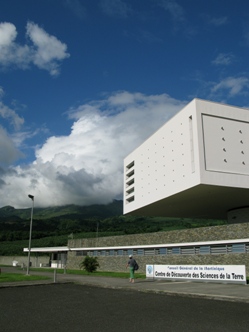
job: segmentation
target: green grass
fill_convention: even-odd
[[[41,280],[45,280],[50,279],[49,277],[45,276],[35,276],[22,274],[14,273],[1,273],[0,276],[0,283],[7,282],[13,282],[28,281]]]

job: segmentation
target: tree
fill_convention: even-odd
[[[85,270],[89,273],[95,272],[99,266],[98,260],[97,257],[94,257],[86,256],[84,260],[79,264],[80,268]]]

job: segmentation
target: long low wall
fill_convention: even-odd
[[[246,272],[249,277],[249,254],[218,254],[216,255],[185,255],[177,256],[179,255],[144,256],[134,256],[139,265],[139,272],[145,273],[146,265],[150,264],[154,264],[161,265],[159,264],[180,265],[242,265],[246,265]],[[126,265],[129,258],[124,256],[119,257],[115,256],[103,257],[99,256],[98,259],[100,266],[99,270],[104,271],[113,271],[122,272],[126,271]],[[71,269],[79,269],[79,264],[83,261],[84,257],[78,257],[74,255],[71,251],[68,256],[68,262],[67,267]]]
[[[244,223],[240,224],[234,224],[219,226],[203,227],[199,228],[171,231],[164,232],[148,233],[128,235],[107,237],[87,239],[76,239],[68,241],[68,246],[72,248],[79,247],[99,247],[135,245],[142,245],[175,243],[194,242],[209,241],[213,241],[245,238],[249,237],[249,223]]]
[[[28,256],[0,256],[0,265],[6,265],[13,266],[13,262],[17,262],[18,266],[27,266],[28,262]],[[40,264],[48,264],[49,262],[49,256],[38,256],[36,257],[32,256],[31,255],[30,260],[32,267],[40,267]]]
[[[109,237],[94,239],[82,239],[70,240],[68,244],[70,248],[88,248],[101,247],[142,245],[165,244],[211,241],[229,240],[249,238],[249,223],[236,224],[221,226],[204,227],[200,228],[185,230],[132,235]],[[146,256],[140,255],[133,256],[139,263],[141,273],[145,273],[146,264],[159,264],[182,265],[190,264],[195,265],[246,265],[246,272],[249,277],[249,254],[245,253],[235,253],[231,254],[216,254],[186,255],[150,255]],[[124,256],[109,256],[105,257],[99,256],[98,259],[100,266],[99,270],[106,271],[126,271],[126,265],[129,257]],[[67,267],[74,269],[79,269],[79,265],[85,256],[76,256],[76,252],[68,252]]]

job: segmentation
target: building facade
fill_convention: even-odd
[[[126,271],[126,264],[129,256],[131,253],[138,262],[140,267],[139,272],[145,273],[147,264],[192,265],[245,265],[247,275],[249,275],[249,222],[229,225],[206,227],[176,231],[162,232],[129,235],[87,239],[81,239],[69,240],[68,247],[67,268],[74,269],[79,269],[79,265],[87,255],[97,257],[100,264],[99,270],[104,271],[118,271],[122,272]]]
[[[124,163],[124,214],[176,217],[187,217],[223,219],[227,218],[228,212],[233,210],[236,217],[236,211],[240,214],[240,208],[249,207],[249,110],[202,100],[195,99],[165,124],[141,145],[125,158]]]

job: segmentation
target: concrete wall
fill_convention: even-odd
[[[188,217],[194,216],[209,219],[225,219],[227,211],[244,206],[248,206],[249,196],[249,182],[248,178],[249,172],[249,156],[247,152],[249,148],[249,112],[245,109],[198,99],[194,99],[124,159],[124,214],[155,216]]]
[[[227,240],[249,238],[249,223],[207,227],[179,231],[161,232],[146,234],[141,234],[121,236],[109,237],[94,239],[79,239],[69,241],[69,247],[73,248],[116,246],[141,245],[180,243],[193,242]],[[246,265],[247,274],[249,277],[249,254],[236,254],[180,255],[133,256],[139,263],[141,273],[145,273],[145,268],[146,264],[185,264],[200,265],[204,264],[209,265]],[[126,264],[129,258],[125,256],[110,256],[104,257],[98,257],[100,265],[99,270],[106,271],[126,271]],[[67,268],[79,269],[79,263],[85,258],[82,256],[76,256],[76,252],[69,252],[68,257]]]
[[[166,264],[173,265],[246,265],[246,272],[249,277],[249,254],[222,254],[218,255],[171,255],[149,256],[134,256],[140,267],[138,272],[145,274],[146,268],[146,264],[157,264],[162,265]],[[121,256],[109,257],[97,257],[100,265],[99,271],[112,271],[123,272],[127,271],[126,266],[129,257]],[[72,269],[79,269],[79,264],[85,257],[77,257],[70,253],[67,268]]]
[[[178,243],[187,242],[212,241],[225,240],[238,239],[249,238],[249,223],[244,223],[242,224],[234,224],[218,226],[214,226],[191,229],[180,230],[164,232],[148,233],[119,236],[85,239],[79,239],[69,240],[68,244],[70,248],[81,247],[93,247],[112,246],[141,245]]]
[[[13,265],[13,261],[17,261],[18,262],[18,266],[23,266],[23,263],[26,267],[27,266],[28,260],[28,256],[0,256],[0,265],[7,265],[11,266]],[[40,264],[48,264],[49,262],[49,256],[40,256],[36,257],[32,256],[30,258],[30,262],[32,263],[32,267],[40,267]]]

